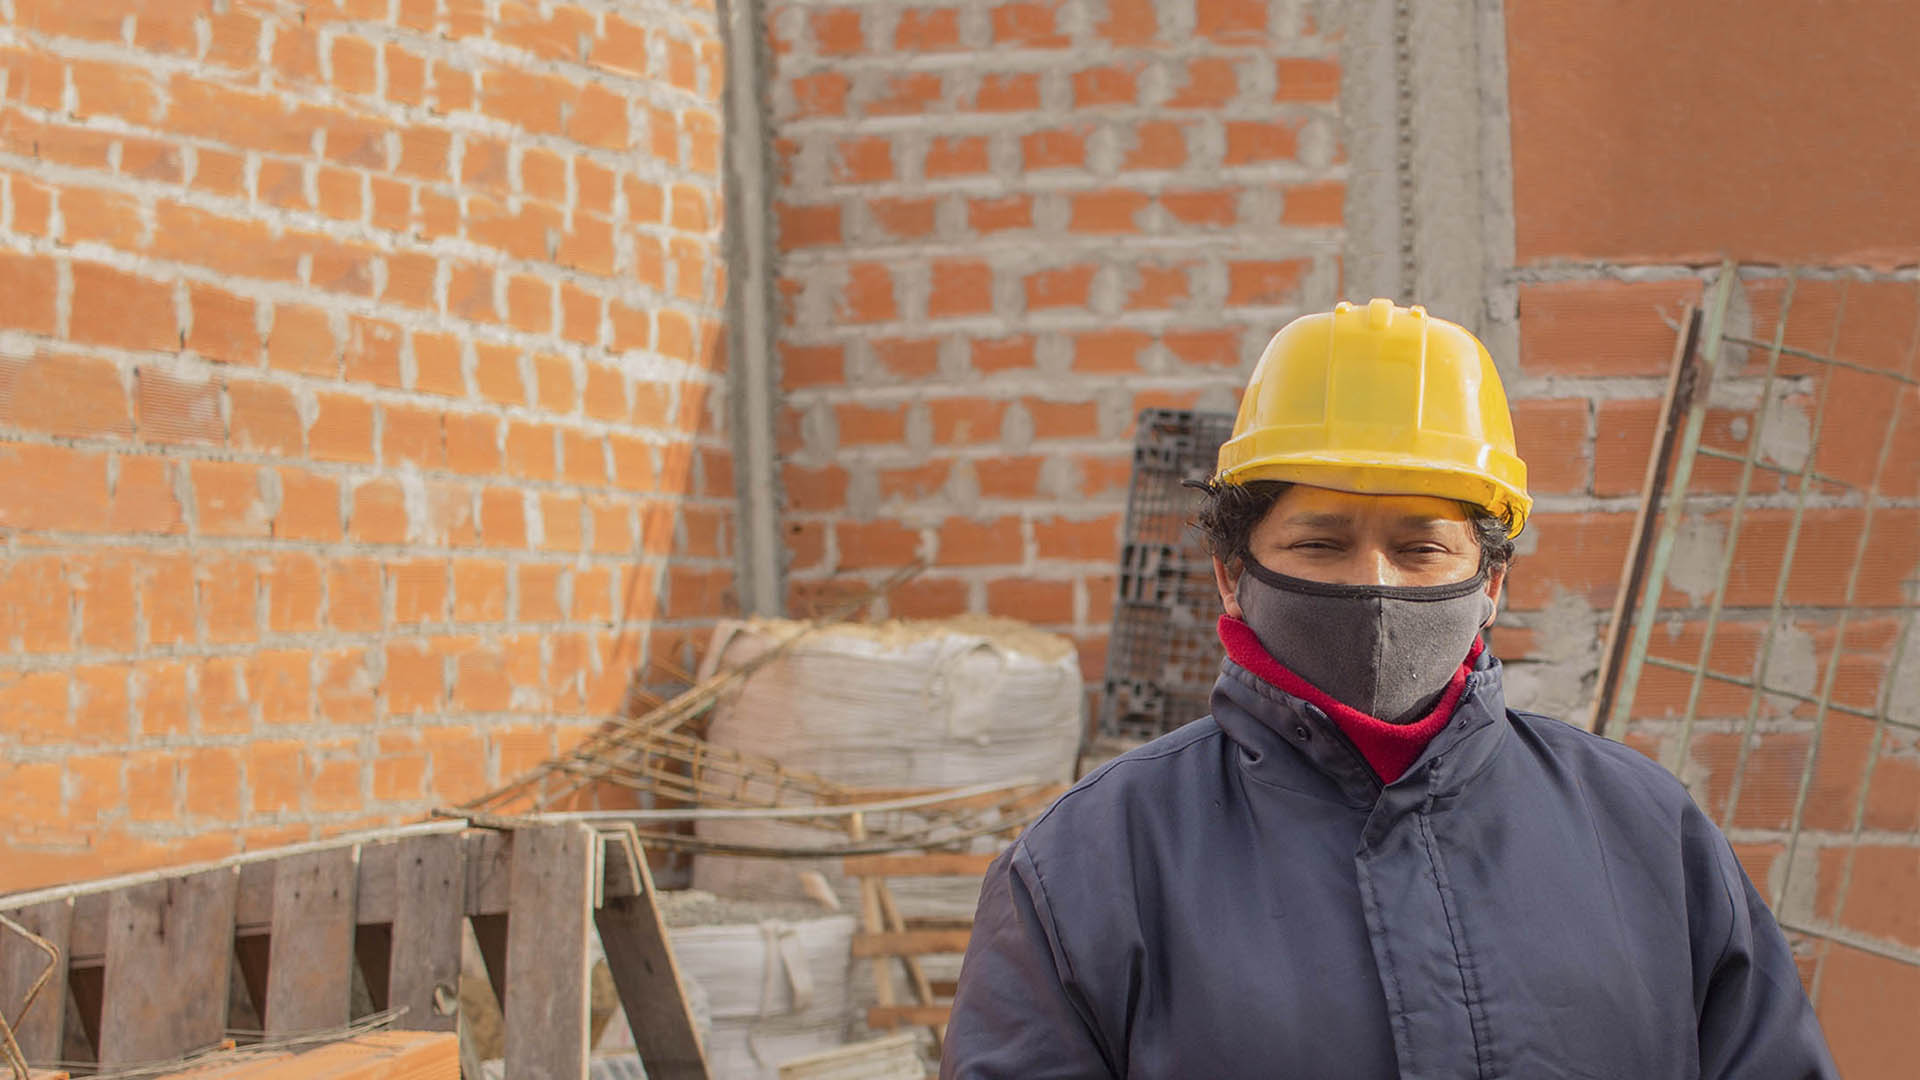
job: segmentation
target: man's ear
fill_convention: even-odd
[[[1486,593],[1489,603],[1489,614],[1482,626],[1482,630],[1492,626],[1496,619],[1508,567],[1500,566],[1489,570]]]
[[[1243,611],[1238,601],[1236,587],[1240,572],[1238,566],[1231,571],[1219,557],[1215,556],[1212,560],[1216,582],[1225,613],[1236,619],[1244,619]]]

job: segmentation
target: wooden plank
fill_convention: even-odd
[[[363,926],[393,923],[395,915],[396,861],[400,846],[407,840],[391,842],[369,843],[360,845],[355,894],[355,917],[357,925]],[[432,836],[407,839],[437,838]]]
[[[353,897],[357,873],[354,848],[344,847],[287,857],[276,864],[265,1029],[272,1036],[340,1027],[349,1019],[354,922]]]
[[[899,959],[914,993],[915,1000],[922,1005],[932,1005],[935,1000],[930,981],[917,955],[903,955]],[[883,879],[876,882],[887,931],[894,933],[908,932],[906,921],[895,902],[887,882]],[[945,1025],[939,1025],[932,1030],[935,1057],[940,1054],[945,1038]],[[953,931],[932,931],[938,933],[950,933]],[[970,935],[972,929],[965,931]]]
[[[408,1030],[456,1031],[466,881],[461,838],[454,835],[411,838],[397,845],[392,959],[389,1005],[407,1009],[395,1025]]]
[[[653,1080],[708,1080],[710,1074],[665,927],[654,900],[655,887],[645,858],[637,861],[639,891],[630,896],[611,895],[594,915],[611,973],[640,1056]]]
[[[871,1006],[867,1012],[867,1025],[877,1030],[886,1030],[903,1025],[937,1027],[946,1025],[950,1021],[951,1005]]]
[[[59,952],[51,958],[37,945],[8,928],[0,927],[0,1012],[14,1024],[14,1034],[23,1057],[30,1062],[49,1062],[61,1059],[68,980],[68,956],[73,916],[73,902],[64,899],[50,901],[9,913],[10,918],[31,933],[45,939]],[[29,992],[43,975],[47,977],[26,1012],[21,1011]]]
[[[590,981],[588,939],[598,844],[591,830],[577,823],[521,829],[515,834],[507,947],[508,967],[513,974],[503,1006],[506,1020],[505,1075],[531,1080],[574,1080],[585,1075],[589,1051]]]
[[[462,837],[465,850],[466,876],[466,910],[468,915],[505,915],[510,907],[510,895],[513,834],[490,829],[472,831]]]
[[[172,1058],[217,1041],[224,1035],[238,878],[236,869],[229,867],[132,886],[111,895],[99,1047],[101,1066],[125,1065]]]
[[[896,932],[871,932],[855,934],[852,944],[852,955],[856,957],[885,957],[918,956],[929,954],[958,954],[966,952],[971,931],[935,930]]]
[[[857,877],[861,896],[861,929],[870,935],[887,932],[881,906],[879,890],[881,879],[874,876]],[[870,962],[870,969],[875,987],[876,1002],[883,1007],[892,1007],[895,1003],[894,985],[891,968],[885,957],[875,957]],[[863,815],[854,813],[849,822],[849,838],[856,844],[865,840],[867,835]]]
[[[849,877],[934,876],[982,876],[997,857],[998,853],[964,853],[943,852],[915,855],[893,855],[849,856],[843,860],[843,870]]]
[[[113,893],[94,893],[73,896],[74,910],[71,935],[71,951],[70,968],[98,968],[103,966],[107,940],[108,912]]]

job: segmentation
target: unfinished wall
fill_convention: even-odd
[[[768,79],[777,156],[780,426],[790,609],[803,612],[821,597],[925,555],[934,569],[895,594],[885,610],[906,617],[988,610],[1075,636],[1089,681],[1101,679],[1135,415],[1147,406],[1231,408],[1258,352],[1279,325],[1336,297],[1344,185],[1335,43],[1311,4],[1283,0],[1084,0],[844,5],[776,0],[766,8],[775,59]]]
[[[1787,343],[1884,371],[1912,370],[1920,209],[1902,197],[1920,115],[1903,83],[1920,30],[1920,9],[1888,0],[1807,11],[1803,5],[1735,3],[1577,5],[1507,0],[1516,267],[1522,393],[1562,402],[1549,436],[1571,450],[1548,461],[1534,548],[1512,595],[1528,634],[1503,638],[1503,652],[1577,659],[1591,644],[1617,579],[1674,337],[1662,320],[1696,298],[1721,257],[1817,267],[1794,301]],[[1871,725],[1838,714],[1830,718],[1783,918],[1826,930],[1795,945],[1845,1076],[1889,1079],[1913,1074],[1910,1026],[1920,970],[1920,758],[1911,729],[1887,729],[1871,791],[1862,799]],[[1892,404],[1886,378],[1835,378],[1822,432],[1813,430],[1819,392],[1811,365],[1788,367],[1803,386],[1769,405],[1741,398],[1738,381],[1718,391],[1706,424],[1710,441],[1739,448],[1758,431],[1756,409],[1768,407],[1768,460],[1802,462],[1817,439],[1817,469],[1862,482]],[[1837,699],[1870,703],[1880,686],[1858,676],[1888,650],[1916,598],[1915,520],[1920,451],[1909,439],[1894,446],[1859,602],[1868,606],[1851,631]],[[1848,565],[1864,518],[1858,500],[1814,498],[1784,602],[1810,610],[1809,622],[1778,644],[1773,685],[1799,686],[1824,669]],[[1785,827],[1809,743],[1788,712],[1770,707],[1753,766],[1766,790],[1730,822],[1735,847],[1764,893],[1783,868]],[[1779,497],[1750,516],[1726,603],[1765,614],[1788,525]],[[1716,578],[1724,525],[1710,515],[1684,529],[1666,585],[1674,606],[1703,605]],[[1652,754],[1671,749],[1689,681],[1651,672],[1633,742]],[[1784,294],[1782,279],[1758,272],[1740,284],[1730,324],[1736,333],[1771,340]],[[1714,734],[1698,739],[1682,769],[1707,805],[1725,796],[1733,744]],[[1750,670],[1757,640],[1736,628],[1715,646],[1715,667]],[[1674,646],[1699,639],[1698,610],[1654,630]],[[1733,467],[1707,463],[1694,486],[1723,494],[1733,489]],[[1857,807],[1867,828],[1859,846],[1847,841]],[[1765,355],[1753,349],[1741,360],[1750,374]],[[1780,491],[1770,476],[1755,490]]]
[[[0,6],[0,292],[0,645],[0,890],[404,818],[475,794],[551,752],[620,700],[640,659],[664,653],[687,665],[686,639],[727,602],[732,476],[719,410],[718,96],[723,78],[713,9],[701,0],[524,4],[499,0],[16,0]]]

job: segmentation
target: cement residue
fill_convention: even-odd
[[[1726,530],[1721,524],[1696,516],[1690,516],[1680,525],[1667,569],[1668,584],[1687,595],[1692,604],[1698,605],[1713,591],[1718,583],[1726,542]]]
[[[901,648],[929,640],[957,636],[981,638],[1005,652],[1051,663],[1075,654],[1074,644],[1067,637],[1042,631],[1016,619],[990,615],[969,614],[934,620],[890,620],[878,623],[842,623],[818,630],[808,638],[809,645],[837,638],[851,638],[890,647]],[[794,620],[762,618],[745,621],[747,630],[781,641],[806,629],[811,624]]]
[[[751,900],[719,896],[702,890],[664,890],[656,894],[656,905],[666,925],[672,928],[743,924],[751,925],[770,920],[797,922],[832,917],[835,913],[818,904],[783,901]]]

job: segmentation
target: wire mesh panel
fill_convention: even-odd
[[[1604,730],[1659,756],[1724,830],[1782,924],[1794,934],[1817,1002],[1833,971],[1852,972],[1874,963],[1920,966],[1920,637],[1914,626],[1920,598],[1920,284],[1727,267],[1707,303],[1698,359],[1707,392],[1694,394],[1675,458],[1645,590],[1632,604],[1631,638]]]
[[[1139,417],[1102,706],[1102,733],[1123,738],[1151,738],[1205,715],[1222,653],[1214,627],[1220,611],[1209,554],[1190,524],[1200,497],[1185,482],[1206,479],[1214,472],[1220,445],[1231,435],[1234,416],[1224,413],[1152,409]]]

